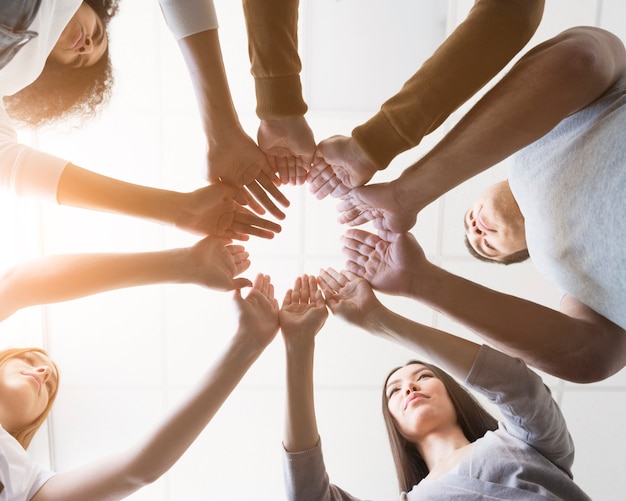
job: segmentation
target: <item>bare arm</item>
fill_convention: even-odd
[[[249,267],[248,253],[240,245],[229,245],[229,240],[207,237],[192,247],[140,253],[79,254],[49,256],[20,263],[9,270],[0,279],[0,322],[20,309],[30,306],[70,300],[115,289],[159,283],[193,283],[215,289],[230,290],[250,285],[250,281],[244,278],[234,278]]]
[[[626,366],[626,331],[568,295],[564,298],[559,311],[519,298],[493,290],[452,274],[428,262],[414,237],[410,233],[398,234],[383,232],[378,236],[362,230],[349,230],[344,239],[344,251],[348,257],[347,268],[370,282],[375,289],[387,293],[400,295],[416,299],[462,323],[504,353],[522,359],[528,364],[557,377],[576,382],[590,382],[604,379]]]
[[[245,186],[258,201],[276,217],[283,218],[284,214],[276,207],[267,194],[268,193],[284,206],[290,204],[274,184],[278,182],[276,174],[263,153],[256,144],[244,131],[240,123],[232,100],[223,62],[217,29],[200,32],[180,39],[179,44],[192,80],[208,144],[207,179],[211,182],[223,181],[241,187]]]
[[[321,292],[318,288],[315,278],[305,275],[296,280],[294,288],[287,291],[279,315],[286,353],[286,378],[287,386],[285,423],[283,445],[288,452],[298,452],[313,448],[319,440],[314,403],[314,390],[313,375],[315,336],[324,324],[328,314]]]
[[[255,215],[241,204],[246,203],[246,199],[238,188],[220,182],[188,193],[184,193],[134,184],[112,178],[69,164],[63,171],[57,190],[57,200],[60,204],[93,210],[109,212],[148,220],[167,225],[171,225],[196,234],[219,236],[244,240],[250,235],[271,238],[282,229],[279,225]]]
[[[278,330],[278,308],[273,295],[273,288],[267,276],[258,275],[253,288],[244,300],[238,290],[235,296],[239,311],[239,326],[234,336],[192,393],[142,442],[124,452],[81,468],[56,475],[47,482],[34,497],[33,501],[52,501],[62,499],[67,501],[102,500],[117,500],[125,497],[157,479],[175,463],[203,430],[250,367],[274,338]]]
[[[424,356],[430,361],[440,366],[459,378],[465,379],[471,368],[480,348],[478,344],[451,334],[414,322],[393,312],[380,303],[367,282],[353,273],[346,271],[340,273],[330,268],[322,271],[320,278],[321,285],[329,307],[333,313],[377,336],[396,343]]]
[[[566,117],[585,107],[608,89],[620,76],[626,64],[626,53],[620,39],[605,30],[588,27],[580,27],[568,30],[527,53],[496,86],[481,99],[450,132],[427,154],[415,164],[405,170],[398,180],[393,183],[401,203],[408,210],[415,213],[460,183],[496,164],[546,134]]]

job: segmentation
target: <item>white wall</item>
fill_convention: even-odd
[[[230,294],[210,292],[190,285],[166,285],[118,291],[63,304],[25,310],[0,325],[1,346],[37,344],[48,348],[62,370],[62,388],[48,427],[39,433],[31,453],[55,469],[66,470],[126,446],[152,426],[193,384],[234,330]],[[102,116],[85,128],[25,138],[84,167],[127,181],[186,191],[202,186],[201,166],[204,149],[194,98],[184,64],[154,0],[125,1],[113,25],[112,50],[118,77],[115,99]],[[319,140],[333,134],[347,134],[375,112],[384,99],[395,92],[471,7],[471,1],[351,0],[301,0],[301,48],[305,93],[310,109],[307,117]],[[278,337],[242,382],[203,435],[168,475],[130,498],[137,500],[284,499],[280,457],[284,393],[282,344]],[[319,424],[330,477],[357,497],[388,500],[396,494],[395,479],[379,409],[380,385],[389,368],[406,361],[412,354],[373,338],[330,317],[318,340],[316,354],[316,394]],[[0,267],[39,253],[150,250],[193,243],[196,237],[150,223],[74,209],[1,199],[3,213],[16,215],[1,222],[6,236],[0,252]],[[622,453],[626,438],[620,417],[626,413],[626,380],[623,372],[602,383],[580,386],[545,377],[568,420],[578,451],[574,470],[577,481],[594,499],[619,500],[619,478],[625,464]],[[560,294],[527,263],[503,270],[472,260],[462,246],[461,216],[477,191],[504,176],[505,164],[466,183],[423,211],[414,231],[433,263],[496,289],[556,307]],[[283,189],[292,202],[282,233],[271,242],[254,240],[245,244],[254,260],[248,278],[260,271],[272,275],[279,300],[297,275],[327,266],[343,267],[334,199],[316,201],[304,187]],[[255,138],[254,91],[247,58],[247,45],[240,1],[217,0],[222,44],[234,100],[245,128]],[[581,24],[604,26],[626,39],[626,5],[620,0],[548,0],[544,19],[530,46],[568,27]],[[385,296],[382,301],[408,317],[475,339],[468,331],[416,303]],[[425,152],[466,108],[415,149],[400,156],[374,180],[390,179]]]

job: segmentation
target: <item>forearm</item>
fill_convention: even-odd
[[[122,181],[98,174],[70,164],[65,169],[60,179],[57,191],[57,200],[59,204],[100,211],[110,212],[149,220],[170,225],[176,224],[182,205],[183,194],[177,192],[138,185]]]
[[[288,452],[298,452],[310,449],[316,445],[319,440],[319,435],[315,416],[313,371],[314,361],[314,339],[309,339],[302,343],[286,343],[286,379],[287,385],[285,427],[283,445]]]
[[[35,305],[66,301],[115,289],[159,283],[192,281],[193,277],[187,273],[184,256],[186,249],[174,249],[172,250],[140,253],[60,255],[45,257],[18,264],[8,271],[0,280],[0,321],[7,318],[19,309]]]
[[[302,89],[300,77],[301,63],[298,51],[298,0],[244,0],[243,4],[248,36],[248,43],[251,66],[251,71],[254,77],[257,101],[257,113],[260,118],[266,120],[305,115],[307,108],[302,96]]]
[[[478,0],[468,16],[404,85],[400,91],[382,105],[380,112],[362,125],[353,130],[352,135],[361,148],[377,168],[384,169],[396,155],[417,145],[425,135],[433,131],[456,109],[471,97],[500,71],[524,46],[534,33],[542,17],[544,0],[524,0],[504,1]]]
[[[415,164],[405,170],[397,181],[399,196],[418,211],[462,182],[500,162],[519,150],[542,137],[566,117],[582,109],[606,91],[619,77],[624,68],[625,58],[623,45],[615,36],[602,30],[579,28],[569,31],[540,45],[524,56],[499,83],[480,100],[437,145]]]
[[[523,359],[527,364],[553,375],[572,381],[583,382],[599,378],[587,375],[587,371],[592,369],[592,360],[597,360],[599,365],[608,364],[603,370],[610,370],[609,361],[618,345],[614,343],[619,339],[603,326],[581,318],[575,318],[536,303],[490,289],[455,275],[435,266],[431,265],[413,276],[411,289],[406,295],[415,299],[450,317],[475,332],[494,347],[511,356]],[[612,341],[614,349],[610,348]]]
[[[199,387],[170,415],[160,427],[142,443],[125,452],[78,469],[56,475],[44,485],[33,501],[39,501],[63,499],[67,501],[100,500],[120,499],[129,495],[143,486],[153,482],[165,473],[179,459],[210,421],[252,364],[259,356],[263,350],[258,344],[252,343],[237,334],[229,343],[227,347],[205,376]]]
[[[242,130],[232,98],[230,91],[223,61],[219,39],[218,30],[214,29],[200,32],[180,39],[178,43],[192,81],[204,130],[210,147],[214,144],[223,143],[223,138],[231,136],[233,133],[240,134]]]
[[[397,314],[385,307],[380,307],[369,313],[363,327],[371,333],[401,345],[416,353],[430,363],[436,364],[460,379],[465,379],[470,370],[479,351],[480,345],[460,337],[412,321]]]

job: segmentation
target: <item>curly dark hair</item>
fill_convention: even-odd
[[[110,54],[108,48],[100,60],[93,65],[77,69],[62,65],[48,59],[41,74],[33,83],[11,96],[4,96],[4,102],[8,115],[19,123],[33,127],[39,127],[71,118],[81,120],[95,115],[110,97],[114,80]],[[84,0],[99,16],[106,31],[111,18],[117,13],[119,0]]]

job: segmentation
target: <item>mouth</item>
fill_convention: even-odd
[[[75,39],[71,46],[67,49],[71,51],[76,49],[82,45],[84,40],[85,36],[83,29],[81,28],[78,35]]]
[[[481,214],[482,210],[477,213],[475,217],[476,222],[482,232],[493,232],[496,231],[485,224],[483,218],[482,220]]]
[[[405,410],[407,409],[410,404],[417,400],[422,400],[426,398],[424,394],[414,392],[409,396],[405,402],[404,409]]]
[[[27,376],[31,378],[36,382],[37,386],[38,394],[41,389],[42,383],[40,379],[36,376],[31,374],[27,374]]]

